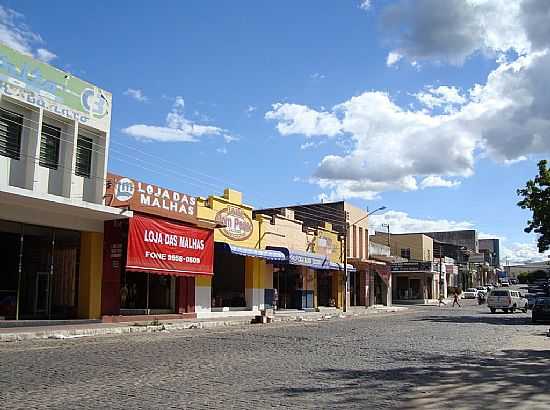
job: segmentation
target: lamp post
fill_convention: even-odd
[[[344,312],[347,312],[348,308],[348,304],[349,282],[348,278],[347,257],[347,249],[348,225],[354,225],[362,221],[367,218],[371,215],[379,211],[386,210],[386,205],[369,212],[365,213],[367,214],[350,224],[346,220],[344,224],[344,285]]]

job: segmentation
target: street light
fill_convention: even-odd
[[[344,312],[347,312],[348,303],[349,283],[348,277],[347,258],[347,249],[348,225],[354,225],[362,221],[377,212],[387,209],[386,205],[369,212],[365,213],[367,214],[350,224],[345,220],[344,227],[344,284],[345,282],[344,291],[345,289],[344,296]]]

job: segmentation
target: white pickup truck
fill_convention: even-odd
[[[497,309],[501,309],[506,313],[510,312],[513,313],[517,310],[521,310],[526,313],[527,311],[528,302],[526,298],[522,297],[518,291],[510,289],[504,289],[500,288],[491,291],[487,299],[487,304],[491,312],[491,313],[495,313]]]

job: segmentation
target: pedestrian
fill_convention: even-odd
[[[461,306],[459,302],[459,294],[457,290],[455,289],[453,296],[453,302],[452,307],[456,306],[454,305],[457,304],[460,308]]]
[[[445,303],[443,295],[444,294],[440,293],[439,298],[439,305],[437,306],[441,307],[442,304],[446,306],[446,301]]]

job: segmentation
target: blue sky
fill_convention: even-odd
[[[220,193],[226,185],[242,190],[248,203],[262,207],[344,198],[366,209],[386,205],[390,212],[371,221],[374,228],[389,221],[394,231],[475,227],[480,233],[503,238],[503,253],[517,260],[537,259],[533,236],[522,232],[529,214],[516,206],[516,190],[536,173],[536,162],[550,151],[549,116],[538,109],[546,103],[530,86],[538,74],[537,65],[546,55],[545,35],[532,30],[534,16],[542,15],[521,4],[504,6],[496,0],[451,0],[444,6],[455,19],[441,22],[440,2],[420,0],[412,7],[409,1],[335,0],[259,2],[255,1],[165,1],[161,7],[152,2],[99,2],[80,5],[59,0],[54,3],[20,0],[3,2],[0,38],[7,36],[38,56],[38,49],[48,50],[45,60],[114,93],[109,170],[197,195]],[[520,79],[516,85],[513,63],[519,65]],[[524,91],[500,104],[517,89]]]

